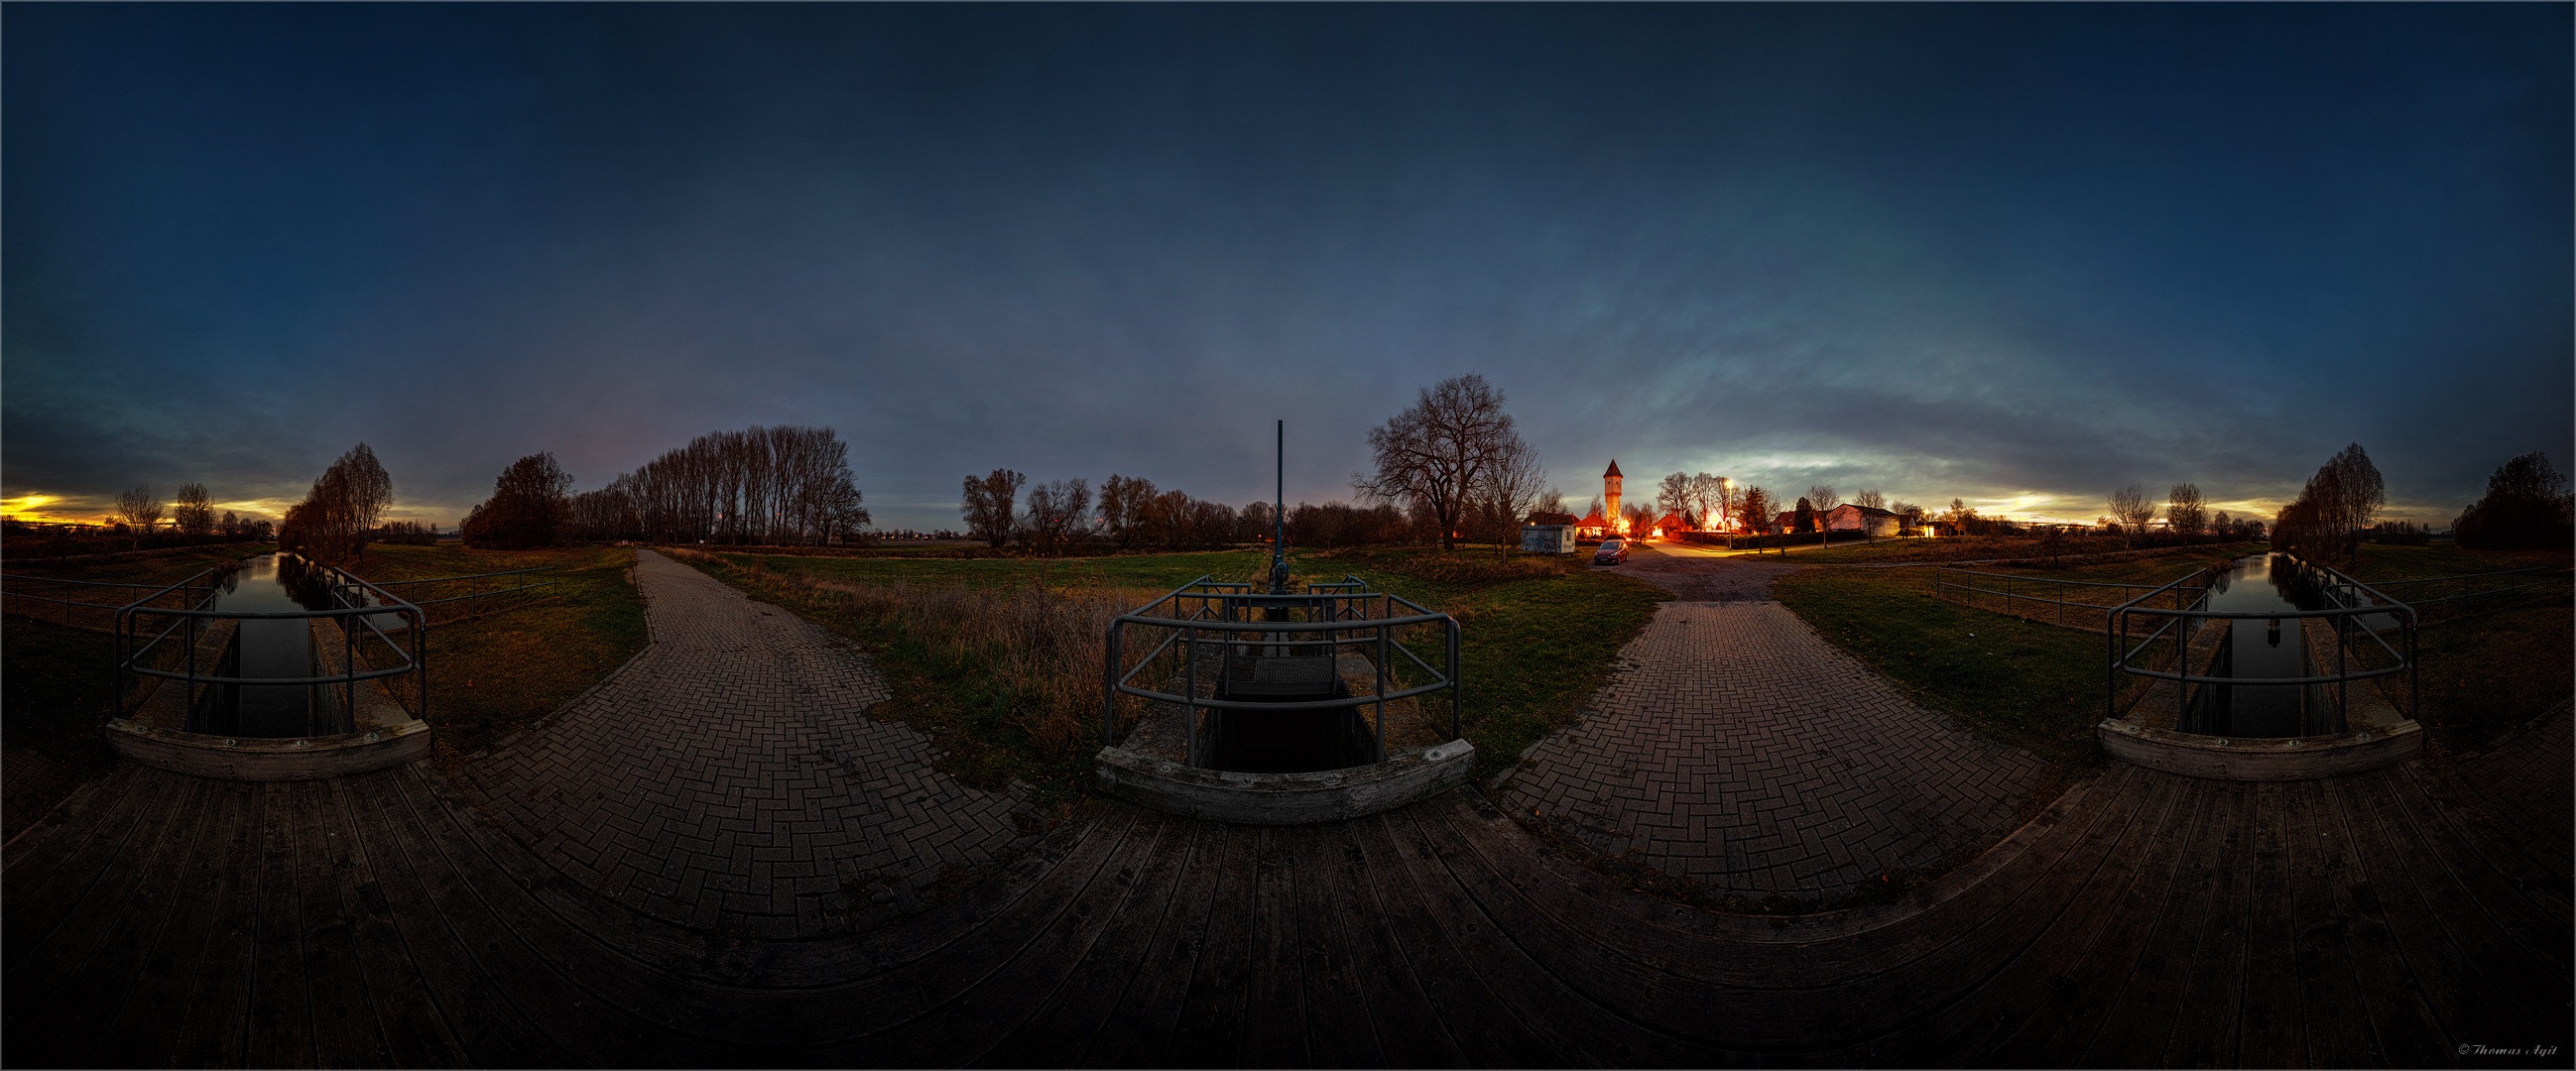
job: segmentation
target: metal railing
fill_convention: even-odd
[[[1460,735],[1460,626],[1454,618],[1391,594],[1369,592],[1365,582],[1347,573],[1341,581],[1307,584],[1305,594],[1274,595],[1254,592],[1250,583],[1218,582],[1205,575],[1113,620],[1107,630],[1107,656],[1104,665],[1103,745],[1115,746],[1121,732],[1117,696],[1183,704],[1188,729],[1187,764],[1199,766],[1198,710],[1325,710],[1375,703],[1376,752],[1384,759],[1385,703],[1447,689],[1451,699],[1451,740]],[[1200,695],[1198,662],[1202,647],[1214,647],[1221,667],[1261,649],[1338,656],[1343,648],[1356,646],[1365,656],[1374,643],[1374,689],[1367,694],[1308,701],[1256,702]],[[1398,630],[1435,625],[1442,629],[1444,666],[1435,668],[1394,635]],[[1165,630],[1164,638],[1132,666],[1125,664],[1125,631],[1130,625]],[[1430,683],[1388,691],[1391,664],[1399,653],[1432,679]],[[1157,665],[1177,674],[1185,686],[1179,695],[1133,684],[1134,680]],[[1272,619],[1250,620],[1253,610]]]
[[[558,586],[562,580],[549,580],[544,583],[527,583],[531,574],[555,571],[556,565],[526,569],[421,579],[376,582],[375,587],[386,590],[436,584],[452,584],[494,580],[496,585],[486,590],[468,591],[463,594],[412,600],[410,604],[421,608],[454,606],[461,611],[467,608],[456,605],[473,600],[515,595],[527,597],[538,591]],[[449,615],[434,612],[429,624],[449,624],[484,611],[477,610]],[[498,586],[496,578],[521,577],[519,582],[510,586]]]
[[[2119,604],[2067,600],[2067,588],[2102,589],[2119,589],[2124,593],[2131,591],[2160,591],[2171,585],[2107,582],[2088,582],[1981,572],[1937,566],[1933,571],[1934,598],[1940,598],[1942,589],[1958,591],[1963,605],[1974,609],[1974,599],[1979,594],[2058,607],[2053,624],[2066,625],[2066,607],[2078,607],[2090,611],[2106,610]],[[1982,588],[1975,585],[1979,577],[2011,582],[2015,581],[2047,586],[2056,593],[2056,598],[2045,598],[2018,592],[2010,588]],[[1963,584],[1948,583],[1945,578],[1953,576],[1972,578]]]
[[[2415,717],[2420,699],[2417,650],[2418,613],[2414,608],[2328,567],[2301,563],[2325,575],[2324,589],[2337,606],[2315,610],[2214,611],[2207,608],[2217,568],[2203,568],[2107,611],[2104,635],[2110,656],[2106,680],[2105,720],[2116,718],[2121,675],[2176,682],[2177,723],[2188,714],[2191,686],[2286,686],[2335,685],[2335,714],[2340,723],[2349,709],[2348,683],[2405,673],[2408,679],[2408,718]],[[2191,672],[2188,623],[2207,620],[2300,619],[2329,618],[2335,630],[2335,673],[2287,677],[2240,677]],[[2349,654],[2351,636],[2357,632],[2369,638],[2390,660],[2390,664],[2356,669]],[[2170,671],[2137,664],[2137,659],[2170,636],[2173,654]],[[2121,649],[2131,637],[2131,620],[2140,615],[2164,620],[2134,645]],[[2399,633],[2399,644],[2391,646],[2382,629],[2368,626],[2360,620],[2376,614],[2387,614]],[[2167,608],[2150,604],[2162,596],[2175,603]],[[2185,599],[2184,593],[2195,591],[2198,596]],[[2212,652],[2213,666],[2221,654]]]
[[[228,568],[209,569],[120,608],[116,616],[118,644],[117,712],[120,719],[134,712],[126,703],[130,675],[185,682],[187,706],[195,707],[199,685],[234,686],[341,686],[344,690],[343,711],[352,718],[357,708],[358,682],[415,673],[415,719],[426,715],[425,616],[421,608],[337,567],[317,566],[325,575],[330,609],[291,611],[228,611],[210,608],[220,590],[210,581]],[[229,676],[199,671],[199,637],[209,621],[332,619],[343,639],[341,673],[291,678]],[[402,661],[388,669],[360,670],[361,629]],[[382,614],[402,617],[410,648],[398,643],[374,619]],[[169,669],[148,664],[163,643],[180,636],[183,656],[161,655],[173,665]],[[142,641],[145,617],[170,620],[157,633]],[[151,604],[179,592],[179,606],[166,607]],[[192,594],[202,587],[207,593],[200,599]]]
[[[2380,582],[2375,587],[2385,589],[2414,585],[2433,584],[2544,572],[2566,573],[2564,566],[2547,565],[2525,568],[2449,576]],[[2407,604],[2421,611],[2425,607],[2451,603],[2461,600],[2528,590],[2548,586],[2544,583],[2529,583],[2477,591],[2413,600]],[[2426,617],[2437,621],[2446,620],[2455,615],[2427,614]]]
[[[53,623],[96,631],[114,631],[115,614],[126,604],[104,604],[83,602],[78,600],[35,595],[11,589],[7,585],[52,584],[99,588],[163,591],[167,589],[151,584],[87,581],[17,575],[0,576],[0,610],[39,620],[49,620],[46,616],[16,605],[21,599],[61,607],[53,619]],[[93,624],[77,620],[75,610],[96,611]],[[215,566],[207,572],[223,571],[227,566]]]

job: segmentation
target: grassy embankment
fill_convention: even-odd
[[[2103,711],[2103,646],[2099,636],[2039,623],[2059,612],[2053,607],[1980,596],[1976,608],[1931,599],[1927,569],[1819,569],[1782,578],[1774,594],[1831,639],[1973,731],[2055,760],[2082,765],[2092,762],[2092,727]],[[2571,693],[2569,555],[2366,545],[2348,573],[2366,582],[2436,577],[2554,564],[2558,572],[2444,585],[2414,585],[2394,590],[2399,598],[2429,598],[2492,586],[2538,583],[2538,588],[2470,602],[2467,615],[2428,626],[2422,635],[2424,719],[2437,744],[2461,749],[2539,713]],[[1978,567],[2020,579],[1978,583],[2035,595],[2054,595],[2052,580],[2158,584],[2180,577],[2198,565],[2261,551],[2259,543],[2180,548],[2169,554],[2068,568]],[[2066,589],[2066,599],[2106,605],[2122,599],[2116,589]]]
[[[560,581],[535,601],[505,612],[432,626],[428,631],[429,713],[438,759],[449,764],[551,713],[616,670],[645,645],[647,636],[642,599],[626,575],[632,557],[625,548],[590,545],[521,551],[481,550],[450,543],[429,546],[374,545],[351,571],[371,581],[381,582],[488,573],[551,566],[556,570],[537,579]],[[396,698],[408,706],[413,694],[406,678],[397,678]],[[388,653],[375,649],[367,655],[372,665],[393,665]]]
[[[2105,643],[2098,634],[2041,623],[2055,608],[1992,598],[1972,607],[1930,597],[1931,569],[1808,569],[1780,578],[1773,595],[1835,643],[1911,692],[1918,704],[1950,714],[1963,728],[2071,768],[2094,764],[2093,726],[2103,717]],[[1991,570],[2035,580],[2023,590],[2046,594],[2045,580],[2158,585],[2246,551],[2247,544],[2222,544],[2177,549],[2166,555],[2059,569],[2023,568]],[[2123,602],[2110,588],[2068,589],[2068,600]]]
[[[995,789],[1015,778],[1036,787],[1043,802],[1066,803],[1088,791],[1098,729],[1102,635],[1109,618],[1204,574],[1220,580],[1254,580],[1268,565],[1264,551],[1235,551],[1080,559],[912,559],[685,553],[681,558],[760,599],[780,604],[868,647],[891,682],[896,698],[871,714],[911,725],[935,737],[945,771],[971,784]],[[1478,747],[1481,773],[1498,771],[1546,731],[1571,722],[1607,674],[1611,658],[1648,620],[1664,593],[1624,578],[1581,570],[1558,560],[1523,557],[1499,564],[1491,553],[1374,548],[1292,554],[1292,568],[1299,580],[1359,575],[1374,587],[1457,616],[1462,624],[1463,735]],[[1425,634],[1416,649],[1437,665],[1437,636]]]
[[[110,632],[64,625],[12,613],[0,628],[0,743],[8,752],[8,783],[0,786],[6,834],[14,835],[83,780],[113,764],[100,730],[113,713],[117,643]],[[38,568],[39,563],[9,563],[12,574],[100,582],[162,585],[181,581],[213,565],[268,552],[265,543],[180,549],[146,558],[63,568]],[[30,585],[32,592],[104,605],[120,605],[148,592],[131,589],[99,589]],[[79,614],[105,627],[113,617],[103,610]],[[32,613],[57,613],[50,604],[24,603]]]
[[[2576,670],[2571,670],[2571,649],[2576,649],[2575,580],[2568,552],[2473,551],[2447,545],[2416,547],[2365,545],[2345,573],[2365,583],[2457,576],[2539,566],[2549,571],[2441,584],[2411,584],[2388,588],[2388,594],[2402,601],[2422,603],[2447,596],[2531,585],[2527,589],[2423,606],[2431,622],[2419,634],[2421,721],[2429,733],[2428,755],[2439,762],[2448,752],[2472,749],[2499,732],[2526,722],[2576,692]]]
[[[1913,562],[1958,562],[2000,559],[2056,558],[2068,563],[2088,561],[2104,555],[2130,555],[2134,549],[2115,536],[2083,535],[2070,537],[2053,546],[2033,537],[2015,536],[1907,537],[1788,547],[1784,556],[1780,547],[1739,553],[1798,564],[1871,564]],[[2165,548],[2162,553],[2198,553],[2204,546]],[[2134,556],[2162,556],[2154,553]]]

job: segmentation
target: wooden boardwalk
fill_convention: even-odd
[[[2565,714],[2533,731],[2558,754],[2469,761],[2449,776],[2478,788],[2467,804],[2420,766],[2287,785],[2212,782],[2115,765],[1970,866],[1893,904],[1792,920],[1710,914],[1630,894],[1552,856],[1471,790],[1365,820],[1289,829],[1224,826],[1103,803],[1041,841],[1003,874],[923,913],[866,931],[791,941],[677,927],[598,896],[546,866],[421,765],[323,782],[252,784],[196,779],[128,765],[87,787],[13,846],[5,868],[0,1054],[9,1066],[1549,1065],[2398,1066],[2568,1065],[2572,981]],[[2527,1060],[2462,1053],[2470,1046],[2558,1048]]]

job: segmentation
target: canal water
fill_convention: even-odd
[[[261,738],[304,737],[349,731],[334,689],[316,685],[222,686],[191,717],[191,731],[216,735]],[[289,553],[254,557],[221,580],[213,608],[226,611],[266,613],[331,609],[326,571]],[[310,618],[242,619],[218,676],[294,679],[316,676]]]
[[[2182,726],[2187,731],[2235,737],[2270,738],[2302,736],[2341,731],[2331,711],[2306,709],[2300,685],[2223,685],[2194,712],[2196,725]],[[2217,611],[2248,612],[2315,610],[2336,606],[2315,572],[2288,555],[2266,553],[2240,559],[2214,582],[2208,609]],[[2235,619],[2225,662],[2218,675],[2245,678],[2294,678],[2306,675],[2301,618]]]

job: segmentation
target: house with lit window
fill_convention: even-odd
[[[1873,538],[1897,536],[1902,528],[1902,519],[1896,513],[1883,509],[1844,503],[1820,515],[1818,519],[1819,527],[1827,531],[1860,531]]]

